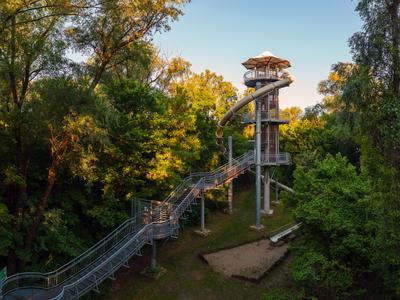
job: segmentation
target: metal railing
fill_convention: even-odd
[[[256,70],[251,70],[247,71],[244,75],[244,82],[246,83],[250,81],[261,80],[278,80],[282,77],[283,73],[278,71],[275,69],[254,69]]]
[[[267,164],[289,164],[290,160],[290,154],[288,153],[271,154],[269,153],[262,153],[261,156],[261,162]]]
[[[80,255],[63,266],[54,271],[46,273],[30,272],[15,274],[0,282],[0,300],[16,290],[27,289],[46,291],[50,292],[43,299],[77,299],[90,290],[97,289],[100,283],[112,275],[134,255],[147,243],[151,243],[156,238],[162,238],[169,235],[174,236],[176,228],[180,218],[191,205],[205,190],[212,189],[237,176],[253,165],[254,161],[254,154],[252,150],[233,160],[231,164],[227,163],[211,172],[197,173],[190,174],[168,197],[157,206],[153,207],[154,202],[148,201],[141,202],[136,211],[137,215],[127,220],[119,226],[103,239]],[[51,298],[50,294],[58,294],[53,298]]]
[[[47,290],[55,287],[61,285],[69,279],[82,272],[96,261],[100,259],[107,253],[115,247],[130,234],[135,233],[135,230],[140,229],[140,225],[137,217],[133,217],[124,222],[108,235],[93,246],[77,257],[61,267],[54,271],[46,273],[33,272],[19,273],[9,277],[2,283],[0,297],[14,290],[22,288],[34,288],[45,289]]]
[[[302,222],[301,222],[296,224],[290,223],[288,224],[275,231],[275,232],[270,238],[271,242],[276,243],[283,238],[289,235],[302,226]]]
[[[95,266],[88,272],[73,282],[64,286],[59,294],[55,297],[51,298],[52,300],[71,299],[77,299],[87,292],[93,289],[98,289],[99,284],[107,278],[112,276],[122,265],[126,265],[129,259],[134,255],[147,243],[152,243],[152,224],[146,224],[139,232],[129,239],[125,245],[112,253],[106,259]]]

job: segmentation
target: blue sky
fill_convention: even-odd
[[[185,15],[181,17],[179,21],[172,24],[171,31],[155,35],[154,42],[166,56],[174,56],[179,55],[192,63],[192,69],[196,72],[200,72],[206,69],[210,69],[234,84],[240,91],[244,90],[242,77],[245,70],[241,63],[249,57],[256,55],[267,49],[276,55],[291,61],[292,67],[288,71],[296,76],[296,83],[281,91],[281,107],[294,106],[305,107],[317,103],[321,98],[317,91],[318,82],[326,78],[332,64],[341,61],[351,61],[351,56],[347,41],[353,33],[360,30],[362,24],[354,9],[357,1],[345,0],[288,0],[284,1],[260,0],[193,0],[184,9]]]

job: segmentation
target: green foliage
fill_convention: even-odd
[[[73,232],[71,229],[76,221],[71,223],[71,218],[66,216],[66,212],[60,209],[50,209],[45,213],[43,225],[36,245],[35,253],[47,253],[44,263],[41,259],[35,258],[30,258],[33,259],[34,268],[41,270],[45,269],[52,270],[61,264],[63,260],[59,258],[66,257],[74,257],[79,255],[85,248],[85,244],[78,232]]]
[[[9,212],[6,206],[2,203],[0,203],[0,255],[2,256],[6,256],[8,247],[12,244],[12,239],[14,238],[12,235],[11,226],[12,216]]]
[[[182,14],[181,8],[188,0],[126,1],[97,1],[75,0],[25,1],[13,0],[0,3],[0,138],[2,142],[0,146],[0,262],[9,257],[9,273],[21,271],[24,265],[38,270],[56,265],[76,254],[128,216],[129,199],[139,190],[148,195],[161,195],[167,192],[188,169],[188,161],[198,158],[199,141],[193,130],[195,117],[188,111],[186,99],[175,99],[155,90],[145,83],[150,83],[154,86],[169,85],[176,78],[183,75],[188,63],[178,59],[170,62],[168,68],[162,64],[156,66],[157,51],[149,41],[154,33],[169,30],[169,24]],[[78,51],[89,59],[79,64],[69,61],[66,51]],[[155,69],[164,71],[163,76],[154,78]],[[111,86],[98,88],[104,78]],[[87,231],[97,232],[90,236]],[[133,84],[134,79],[142,82]],[[18,257],[13,260],[14,252]]]
[[[193,165],[192,171],[204,171],[211,170],[220,164],[221,158],[219,149],[215,142],[215,133],[217,122],[229,108],[233,103],[231,99],[235,97],[237,92],[233,85],[229,82],[224,81],[223,77],[207,70],[200,74],[192,74],[184,80],[172,84],[171,89],[171,93],[177,98],[186,99],[191,108],[191,112],[195,117],[196,127],[201,145],[200,160],[200,164]],[[235,147],[241,145],[243,141],[238,134],[235,137]],[[229,134],[229,128],[226,132]]]
[[[284,151],[290,153],[293,157],[294,162],[298,164],[298,156],[307,152],[313,152],[320,157],[331,150],[333,141],[332,132],[326,125],[326,122],[321,119],[317,118],[310,120],[306,119],[298,120],[291,122],[290,125],[286,125],[280,126],[280,134],[281,138],[280,143]]]
[[[399,128],[400,112],[400,104],[398,100],[400,95],[400,30],[398,26],[400,19],[398,14],[400,3],[396,0],[359,0],[356,9],[359,13],[364,23],[361,31],[354,34],[350,40],[350,44],[356,64],[339,64],[333,67],[333,72],[330,80],[333,84],[324,85],[327,96],[334,100],[329,102],[330,108],[336,110],[341,120],[355,137],[361,154],[360,159],[360,168],[364,176],[371,183],[372,191],[368,205],[368,210],[375,212],[367,226],[375,233],[371,238],[375,247],[369,252],[378,278],[385,280],[385,292],[390,296],[390,291],[399,296],[400,286],[398,278],[400,267],[398,259],[398,251],[400,243],[400,237],[398,233],[399,213],[400,207],[398,193],[400,182],[400,146]]]
[[[370,187],[367,181],[357,174],[355,168],[347,162],[346,158],[339,155],[335,157],[329,155],[326,159],[316,163],[314,167],[307,170],[301,167],[297,168],[294,174],[294,185],[296,206],[295,213],[296,220],[302,223],[302,230],[303,236],[296,244],[294,248],[296,253],[292,268],[294,280],[306,289],[305,293],[326,299],[339,298],[350,298],[365,291],[357,288],[368,276],[368,268],[372,265],[370,252],[373,248],[373,236],[368,225],[373,214],[369,211],[368,204],[370,192]]]
[[[282,120],[286,120],[290,122],[292,122],[301,119],[301,116],[303,112],[301,108],[299,107],[288,107],[280,111],[280,117]]]
[[[8,167],[7,167],[3,170],[4,176],[3,184],[6,185],[15,185],[19,186],[26,187],[26,183],[24,179],[19,174],[18,176],[17,171],[14,166],[10,166]]]

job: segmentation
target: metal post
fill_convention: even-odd
[[[255,138],[256,150],[256,187],[256,221],[255,228],[261,228],[260,216],[261,210],[261,199],[260,201],[261,193],[261,99],[259,96],[256,100],[256,134]],[[260,89],[261,85],[258,81],[255,89]]]
[[[276,178],[275,191],[275,200],[278,204],[279,202],[279,198],[278,200],[279,194],[279,188],[278,181]]]
[[[209,235],[210,234],[210,230],[206,229],[205,226],[205,198],[204,191],[201,191],[200,199],[201,205],[201,226],[200,230],[195,230],[194,232],[199,235],[203,237],[205,237]]]
[[[152,246],[152,250],[151,263],[150,267],[153,268],[157,267],[156,266],[156,245],[157,241],[153,239]]]
[[[267,215],[269,215],[273,213],[273,212],[270,208],[270,183],[269,168],[267,167],[265,167],[264,182],[264,206],[263,213]]]
[[[204,232],[205,230],[205,217],[204,213],[205,207],[204,199],[204,195],[202,192],[201,199],[201,231]]]
[[[233,211],[233,179],[229,182],[228,193],[228,210],[231,215]],[[229,165],[231,168],[232,164],[233,150],[232,136],[228,136],[229,157]]]

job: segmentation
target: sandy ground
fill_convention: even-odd
[[[284,255],[288,248],[288,244],[284,244],[280,246],[272,246],[269,239],[262,240],[242,245],[237,247],[216,252],[204,255],[204,258],[215,271],[228,276],[240,276],[257,280]]]

